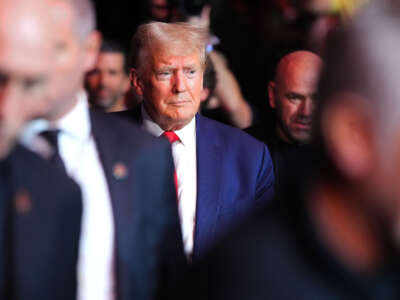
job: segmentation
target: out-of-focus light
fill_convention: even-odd
[[[333,11],[345,17],[350,17],[354,15],[359,9],[360,7],[369,1],[370,0],[333,0]]]

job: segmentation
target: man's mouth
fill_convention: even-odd
[[[311,122],[294,122],[295,127],[300,130],[311,130]]]
[[[107,89],[100,89],[98,92],[98,96],[102,98],[104,98],[108,97],[110,93],[109,92]]]
[[[190,103],[190,100],[184,99],[180,100],[173,100],[168,103],[169,105],[178,106],[182,106],[187,104]]]

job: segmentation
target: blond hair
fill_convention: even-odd
[[[207,30],[201,27],[184,22],[174,23],[152,22],[146,24],[140,25],[131,41],[130,60],[130,66],[136,69],[140,72],[144,65],[149,63],[149,56],[159,55],[159,54],[182,55],[188,55],[197,51],[200,57],[200,61],[203,67],[205,67],[206,61],[206,53],[205,49],[208,38]]]

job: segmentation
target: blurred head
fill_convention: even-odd
[[[181,17],[179,12],[178,1],[176,0],[148,0],[149,10],[150,19],[152,20],[164,22],[174,22],[178,21]]]
[[[128,91],[130,86],[128,74],[127,58],[123,47],[119,44],[113,41],[105,40],[102,44],[95,68],[86,75],[86,87],[89,94],[89,102],[95,107],[108,111],[112,111],[115,107],[123,104],[125,95]]]
[[[199,108],[203,83],[203,75],[206,61],[205,48],[207,40],[207,32],[202,28],[186,23],[170,23],[153,22],[139,27],[132,40],[131,48],[131,58],[132,68],[130,74],[132,84],[137,95],[141,96],[146,110],[152,119],[164,130],[176,130],[182,128],[192,120]]]
[[[89,70],[93,69],[96,62],[100,43],[100,38],[99,34],[95,29],[95,15],[94,8],[90,0],[48,0],[50,3],[48,8],[51,12],[53,17],[53,23],[48,26],[53,26],[58,32],[56,44],[56,58],[54,62],[53,69],[54,73],[52,77],[51,105],[46,118],[50,120],[57,120],[74,107],[77,99],[76,97],[79,90],[83,89],[84,76]]]
[[[50,17],[47,11],[47,7],[44,1],[17,0],[13,1],[0,0],[0,159],[4,158],[13,147],[23,125],[32,119],[43,115],[47,108],[47,100],[49,89],[49,82],[51,75],[51,69],[54,58],[54,50],[52,42],[56,33],[52,27],[47,26]]]
[[[217,78],[216,73],[213,62],[212,61],[209,56],[207,56],[206,67],[203,78],[203,89],[201,97],[201,107],[206,106],[213,94],[217,83]]]
[[[327,166],[332,166],[329,171],[334,171],[331,181],[341,179],[341,185],[351,186],[351,190],[358,194],[353,199],[362,203],[361,207],[366,207],[393,231],[400,219],[400,101],[400,92],[397,75],[400,71],[400,62],[398,55],[400,48],[400,7],[397,1],[376,1],[355,19],[351,26],[341,32],[338,38],[331,42],[327,55],[327,68],[324,69],[318,93],[318,107],[316,115],[316,136],[324,154],[322,162]],[[329,173],[327,168],[323,174]]]
[[[269,82],[268,91],[270,106],[276,111],[276,127],[277,135],[283,140],[288,143],[308,143],[311,137],[312,121],[314,106],[314,96],[322,64],[322,60],[317,55],[307,51],[296,51],[282,58],[278,65],[274,81]]]

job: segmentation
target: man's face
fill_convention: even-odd
[[[170,3],[172,1],[166,0],[149,0],[149,8],[150,18],[157,21],[166,22],[176,22],[180,20],[181,19],[180,14],[178,8],[176,4]]]
[[[165,55],[153,56],[147,70],[143,70],[143,74],[137,84],[133,81],[136,91],[139,95],[143,96],[145,108],[151,117],[159,126],[165,130],[176,130],[181,128],[190,122],[197,112],[199,108],[202,88],[203,84],[203,68],[201,64],[199,54],[196,52],[190,55],[177,56],[171,55]]]
[[[29,121],[34,118],[41,116],[47,109],[48,84],[51,73],[52,54],[50,45],[47,43],[51,38],[47,31],[39,23],[37,19],[26,15],[23,16],[19,15],[12,20],[15,26],[3,26],[4,30],[0,30],[0,159],[2,159],[10,152],[18,138],[21,128]],[[7,24],[7,16],[1,19]]]
[[[76,96],[79,90],[83,89],[84,75],[94,67],[95,59],[97,58],[98,42],[94,34],[87,37],[81,37],[77,31],[74,12],[66,0],[65,2],[60,1],[59,6],[54,9],[58,9],[57,14],[58,18],[54,25],[58,33],[56,43],[55,41],[56,57],[53,66],[53,75],[51,79],[51,100],[50,109],[46,118],[50,120],[57,120],[70,110],[76,104]]]
[[[314,108],[314,95],[319,72],[318,68],[316,66],[308,68],[297,67],[288,68],[289,70],[275,82],[270,82],[269,87],[270,106],[275,109],[276,113],[277,129],[277,133],[280,138],[289,143],[305,143],[310,142],[312,126],[312,116]]]
[[[104,52],[99,55],[95,69],[93,71],[89,72],[86,78],[86,86],[88,90],[91,103],[95,106],[103,109],[107,109],[115,105],[117,101],[122,100],[129,87],[129,80],[127,75],[124,70],[124,56],[122,53],[114,52]]]

